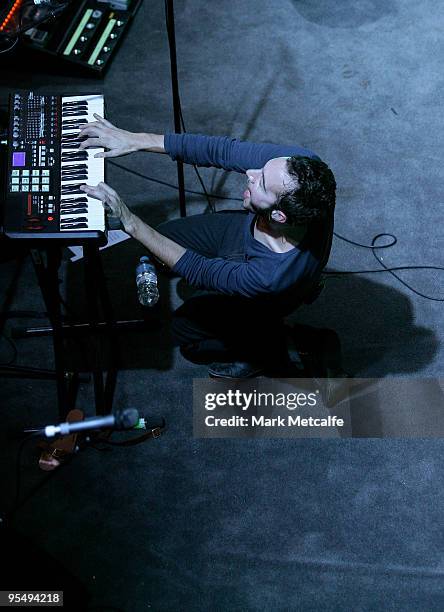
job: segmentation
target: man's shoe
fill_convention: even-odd
[[[335,377],[335,372],[342,372],[342,354],[340,341],[338,336],[334,330],[328,329],[318,329],[307,326],[296,326],[293,332],[294,341],[307,378],[320,378]],[[304,336],[302,344],[298,335],[298,330],[300,327],[304,328]]]
[[[228,379],[232,379],[253,378],[259,376],[264,372],[264,368],[261,366],[247,362],[240,362],[236,361],[231,363],[211,363],[208,369],[209,376],[213,378]]]
[[[305,346],[298,350],[299,356],[304,368],[304,375],[308,378],[314,379],[319,385],[324,404],[328,407],[332,407],[349,396],[350,381],[345,380],[353,377],[342,369],[342,355],[340,339],[335,331],[327,328],[321,329],[312,328],[310,332],[311,338],[305,337]],[[299,340],[295,334],[295,342]]]

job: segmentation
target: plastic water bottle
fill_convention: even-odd
[[[136,282],[138,295],[138,299],[141,305],[150,307],[155,305],[158,301],[159,297],[159,293],[157,281],[157,276],[155,268],[148,256],[142,256],[136,269]]]

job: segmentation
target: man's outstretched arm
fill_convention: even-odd
[[[166,153],[174,160],[179,160],[185,163],[201,166],[220,168],[231,171],[244,172],[250,168],[262,168],[267,161],[276,157],[290,156],[295,155],[318,158],[313,152],[305,148],[294,145],[278,145],[267,143],[254,143],[227,137],[198,135],[194,134],[171,134],[161,135],[150,133],[134,133],[120,129],[96,114],[97,121],[86,125],[80,132],[80,136],[88,138],[80,144],[80,150],[92,147],[101,147],[109,149],[102,153],[97,153],[95,157],[115,157],[137,151],[144,151],[162,153]]]
[[[165,153],[164,142],[164,136],[150,133],[135,133],[118,128],[108,121],[96,114],[94,114],[96,121],[85,125],[80,131],[80,136],[87,138],[80,144],[79,149],[94,148],[104,148],[109,150],[102,153],[95,154],[95,157],[116,157],[138,151],[146,151],[160,153]]]
[[[96,186],[85,185],[80,188],[88,195],[102,201],[104,207],[111,216],[119,218],[124,228],[125,232],[137,240],[142,244],[157,258],[170,268],[173,268],[179,260],[185,254],[186,249],[170,239],[162,235],[131,212],[116,192],[105,183],[100,183]]]

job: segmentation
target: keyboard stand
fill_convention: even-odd
[[[88,321],[87,328],[93,341],[92,368],[96,415],[104,415],[111,412],[114,393],[117,377],[118,342],[111,304],[107,290],[103,270],[97,245],[87,242],[84,246],[84,268]],[[67,372],[64,345],[68,327],[70,327],[70,338],[76,331],[76,327],[64,325],[62,318],[58,271],[60,266],[62,246],[58,245],[51,245],[41,249],[31,249],[33,264],[51,325],[47,333],[52,335],[53,341],[59,417],[63,421],[67,414],[75,405],[79,379],[78,373]],[[111,340],[112,349],[109,353],[108,367],[105,380],[100,358],[102,350],[98,331],[107,333]],[[105,322],[100,322],[100,305],[103,311]]]
[[[14,378],[43,379],[56,380],[56,375],[55,371],[47,369],[25,366],[2,364],[0,367],[0,377]],[[0,334],[3,334],[6,321],[8,317],[7,314],[15,295],[18,279],[21,273],[24,259],[27,251],[23,249],[13,254],[13,258],[17,259],[17,266],[11,283],[6,294],[5,299],[0,314]]]

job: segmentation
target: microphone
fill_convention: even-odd
[[[78,422],[71,423],[66,422],[56,425],[50,425],[40,429],[26,429],[24,433],[31,433],[43,435],[47,438],[51,438],[57,435],[65,436],[70,434],[101,429],[125,430],[135,428],[143,428],[145,424],[145,420],[139,418],[139,412],[135,409],[127,409],[102,417],[94,417]]]

